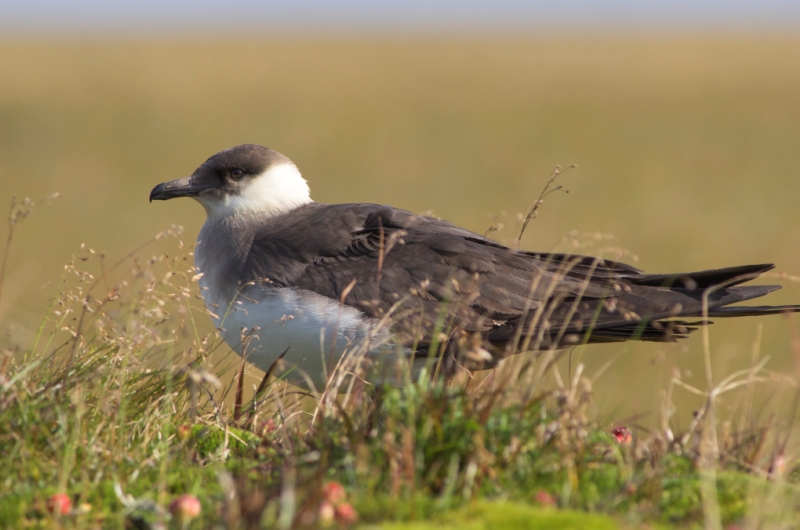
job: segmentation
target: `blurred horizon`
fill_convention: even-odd
[[[276,35],[285,34],[427,34],[561,31],[644,32],[655,30],[676,31],[800,31],[800,1],[768,0],[763,2],[708,0],[700,2],[687,0],[640,2],[633,0],[613,0],[604,2],[581,0],[564,3],[519,0],[467,1],[444,0],[436,2],[387,0],[371,2],[348,0],[335,1],[309,0],[295,2],[236,0],[225,2],[174,0],[118,3],[101,0],[77,0],[69,3],[59,0],[7,0],[0,3],[0,30],[2,36],[91,35],[101,36],[242,34],[249,36],[264,36],[264,30]]]

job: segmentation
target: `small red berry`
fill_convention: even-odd
[[[358,516],[354,508],[348,503],[343,503],[335,507],[335,516],[336,520],[344,524],[350,524],[354,523],[358,520]]]
[[[169,506],[170,513],[179,521],[188,521],[198,516],[201,512],[201,505],[199,500],[194,495],[188,494],[184,494],[172,501]]]
[[[335,518],[336,514],[336,510],[333,505],[328,501],[322,501],[319,507],[318,517],[318,521],[319,525],[323,527],[327,527],[331,525]]]
[[[346,494],[344,487],[340,483],[331,481],[325,484],[323,488],[323,495],[327,501],[335,505],[344,501]]]
[[[632,433],[626,426],[620,426],[612,429],[611,434],[615,437],[616,441],[624,445],[629,445],[632,441]]]
[[[543,490],[538,490],[535,494],[535,498],[536,502],[544,506],[553,507],[557,505],[556,501],[551,494]]]
[[[187,424],[183,424],[178,426],[176,434],[179,440],[184,440],[190,437],[191,431],[191,426]]]
[[[51,496],[47,501],[47,508],[50,513],[56,516],[60,516],[68,514],[71,510],[71,499],[66,493],[58,493]]]

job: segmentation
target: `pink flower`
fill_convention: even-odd
[[[194,495],[188,494],[184,494],[172,501],[169,506],[170,513],[179,521],[188,521],[198,516],[201,512],[201,505],[199,500]]]
[[[617,442],[622,444],[627,445],[631,444],[632,440],[632,433],[627,427],[623,426],[618,426],[611,431]]]
[[[47,508],[50,513],[58,517],[70,513],[72,505],[70,497],[64,493],[56,493],[47,500]]]
[[[348,503],[343,503],[335,507],[335,519],[341,523],[347,525],[355,523],[358,519],[358,516],[354,508]]]

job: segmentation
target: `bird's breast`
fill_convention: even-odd
[[[345,355],[371,354],[388,342],[389,332],[377,321],[366,317],[361,311],[312,292],[293,288],[269,288],[253,286],[242,290],[219,316],[219,326],[222,337],[231,348],[261,370],[267,371],[278,357],[285,352],[284,361],[298,372],[291,377],[293,381],[303,383],[306,376],[318,387],[323,386],[327,376]]]
[[[207,224],[201,232],[195,252],[195,264],[201,275],[199,283],[205,303],[217,328],[228,346],[258,368],[266,372],[285,351],[283,359],[289,372],[287,379],[301,386],[323,388],[328,376],[345,356],[368,356],[372,358],[394,350],[390,343],[390,331],[388,325],[367,316],[360,310],[309,290],[289,286],[278,287],[262,282],[241,284],[239,280],[242,262],[241,251],[231,237],[216,224]]]

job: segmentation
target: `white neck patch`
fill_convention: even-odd
[[[204,207],[210,220],[215,220],[233,216],[251,216],[270,217],[287,212],[302,205],[311,202],[309,186],[295,165],[289,162],[272,166],[259,175],[252,177],[248,185],[237,195],[227,195],[220,200],[200,196],[196,198]]]

